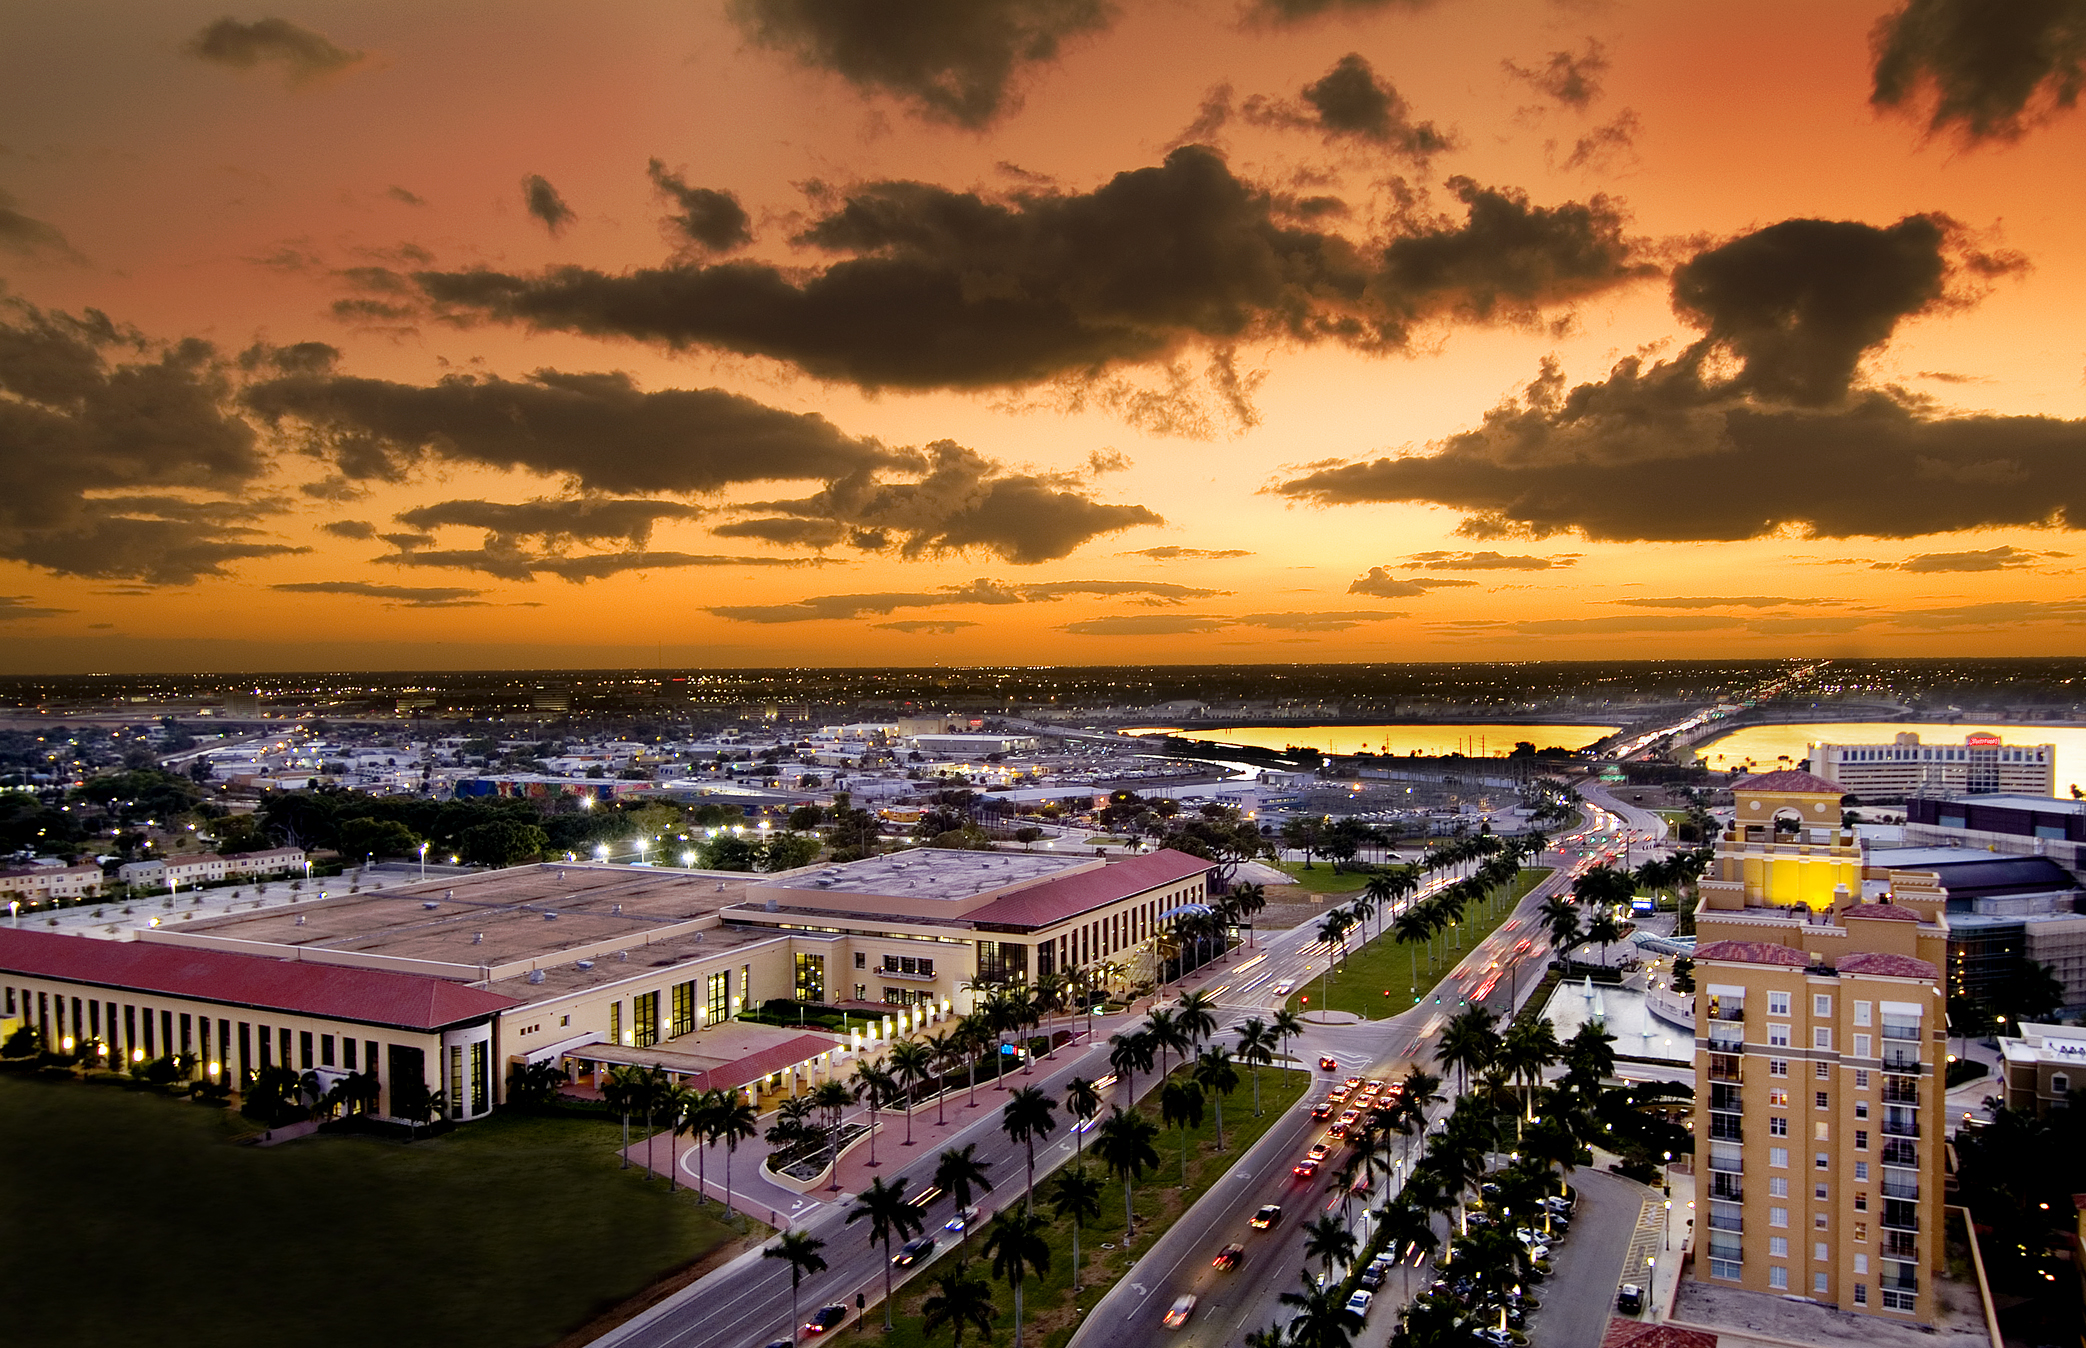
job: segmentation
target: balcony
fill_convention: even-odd
[[[1881,1224],[1885,1228],[1890,1230],[1915,1231],[1919,1229],[1917,1204],[1911,1202],[1887,1199],[1884,1203]]]
[[[1906,1292],[1915,1292],[1918,1287],[1917,1263],[1884,1261],[1880,1265],[1881,1271],[1879,1285],[1885,1289]]]
[[[1744,1198],[1742,1177],[1736,1174],[1720,1172],[1711,1172],[1712,1185],[1710,1197],[1714,1200],[1733,1202],[1742,1202]]]
[[[1739,1233],[1743,1231],[1742,1208],[1735,1205],[1712,1204],[1709,1212],[1708,1225],[1710,1230]]]
[[[1916,1233],[1892,1230],[1883,1232],[1884,1246],[1882,1253],[1885,1258],[1917,1261],[1918,1255]]]
[[[1725,1261],[1735,1266],[1741,1262],[1741,1246],[1739,1241],[1722,1241],[1712,1238],[1709,1243],[1709,1253],[1712,1261]],[[1738,1276],[1734,1268],[1733,1272],[1721,1274],[1718,1276],[1734,1277]]]
[[[1736,1114],[1710,1113],[1709,1136],[1712,1140],[1738,1142],[1743,1141],[1741,1116]]]
[[[936,974],[931,970],[923,972],[915,971],[903,971],[897,968],[887,967],[880,967],[873,971],[883,978],[920,982],[932,982],[936,980]]]
[[[1886,1137],[1918,1138],[1920,1133],[1917,1115],[1898,1107],[1892,1107],[1886,1111],[1881,1130]]]
[[[1886,1040],[1917,1041],[1922,1037],[1920,1023],[1898,1024],[1887,1022],[1880,1027],[1881,1037]]]
[[[1880,1191],[1886,1199],[1918,1200],[1919,1196],[1919,1186],[1916,1171],[1885,1169]]]
[[[1742,1000],[1711,996],[1708,1000],[1708,1017],[1709,1021],[1738,1023],[1744,1021],[1744,1006]]]
[[[1916,1106],[1920,1103],[1919,1083],[1914,1079],[1894,1077],[1886,1077],[1883,1083],[1882,1097],[1883,1103]]]
[[[1890,1140],[1885,1142],[1881,1159],[1885,1166],[1916,1168],[1919,1163],[1916,1143],[1908,1140]]]
[[[1742,1052],[1744,1047],[1743,1030],[1741,1026],[1713,1022],[1708,1026],[1710,1047],[1713,1053],[1729,1054]]]
[[[1708,1079],[1712,1082],[1722,1082],[1737,1083],[1742,1081],[1742,1057],[1728,1054],[1712,1054],[1709,1059],[1708,1070]]]
[[[1715,1172],[1734,1174],[1743,1173],[1743,1161],[1738,1146],[1712,1146],[1707,1162],[1707,1168]]]
[[[1731,1112],[1738,1112],[1743,1110],[1742,1094],[1737,1087],[1723,1084],[1713,1084],[1711,1088],[1710,1109]]]
[[[1885,1073],[1909,1076],[1920,1076],[1926,1074],[1926,1066],[1919,1058],[1916,1051],[1901,1050],[1887,1050],[1883,1056],[1882,1069]]]

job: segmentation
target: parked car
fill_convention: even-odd
[[[803,1327],[805,1334],[821,1334],[839,1325],[847,1316],[847,1307],[839,1303],[832,1303],[819,1308]]]
[[[908,1267],[923,1259],[933,1252],[936,1247],[936,1239],[930,1236],[921,1236],[902,1245],[891,1261],[895,1267]]]
[[[1230,1271],[1236,1268],[1243,1258],[1245,1247],[1242,1243],[1233,1242],[1222,1247],[1213,1260],[1212,1266],[1221,1271]]]
[[[1626,1283],[1619,1287],[1616,1304],[1618,1311],[1628,1314],[1640,1314],[1643,1309],[1643,1290],[1639,1285]]]
[[[1373,1292],[1380,1288],[1386,1276],[1386,1270],[1382,1265],[1371,1263],[1359,1277],[1358,1284],[1362,1289]]]
[[[1280,1205],[1268,1204],[1258,1209],[1251,1221],[1252,1228],[1262,1230],[1269,1229],[1279,1223],[1283,1210]]]
[[[1347,1310],[1366,1320],[1374,1296],[1373,1292],[1366,1290],[1358,1290],[1351,1294],[1346,1304]]]
[[[1186,1294],[1177,1298],[1164,1316],[1163,1323],[1168,1329],[1177,1329],[1183,1326],[1193,1314],[1197,1304],[1197,1298],[1191,1294]]]

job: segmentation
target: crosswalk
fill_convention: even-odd
[[[1647,1298],[1652,1280],[1652,1262],[1658,1254],[1662,1235],[1662,1222],[1665,1212],[1662,1199],[1655,1193],[1643,1201],[1624,1261],[1619,1282],[1635,1282],[1647,1288]]]

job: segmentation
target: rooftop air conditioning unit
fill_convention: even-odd
[[[544,980],[544,973],[540,970],[530,970],[527,976],[527,980],[529,984],[534,985],[541,984]]]
[[[438,910],[439,904],[434,901],[427,901],[422,904],[424,910],[431,911]]]
[[[595,961],[588,959],[583,959],[575,962],[577,967],[583,970],[589,970],[594,967]]]
[[[545,921],[553,921],[557,919],[558,914],[551,911],[547,911],[542,914]]]

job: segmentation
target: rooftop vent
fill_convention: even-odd
[[[779,911],[779,905],[776,899],[770,898],[764,903],[764,911],[773,912]]]
[[[555,921],[558,915],[556,912],[547,911],[542,914],[545,921]]]
[[[578,968],[584,970],[591,970],[595,965],[595,961],[588,959],[583,959],[575,962]]]
[[[532,985],[541,984],[544,980],[544,973],[540,970],[530,970],[527,976],[527,982]]]
[[[474,933],[472,944],[477,945],[482,944],[484,940],[484,933],[482,931]]]
[[[620,962],[627,962],[628,958],[628,950],[619,950],[616,954],[616,959]]]
[[[454,896],[454,892],[453,889],[445,890],[445,900],[453,900]]]
[[[424,910],[431,911],[438,910],[439,904],[434,901],[427,901],[422,904]]]
[[[616,903],[612,905],[612,915],[622,915],[624,910],[622,903]]]
[[[705,938],[703,932],[695,932],[692,937],[693,943],[699,944],[704,942]]]
[[[306,925],[306,916],[303,914],[298,914],[296,920],[295,925],[300,927]]]

